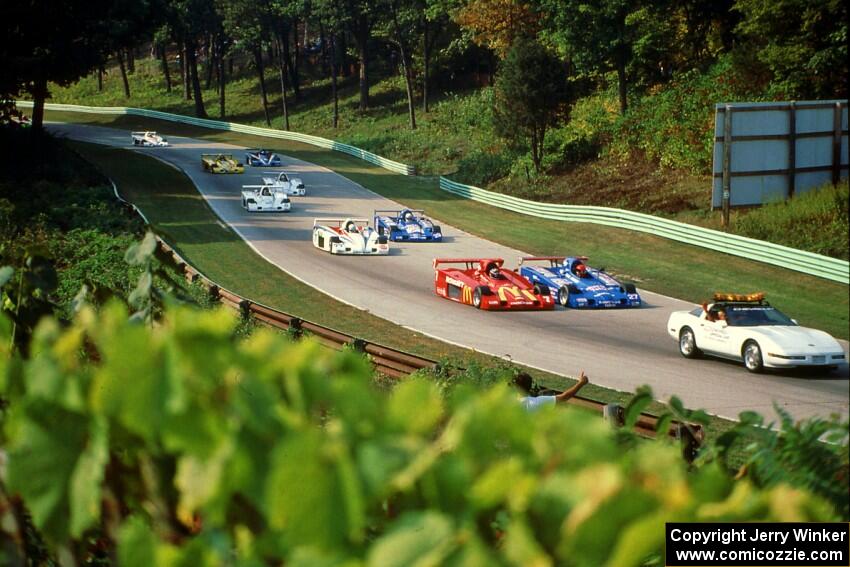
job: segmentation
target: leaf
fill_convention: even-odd
[[[130,305],[138,309],[143,309],[145,308],[150,297],[153,282],[151,273],[146,271],[141,274],[136,287],[130,294],[128,298]]]
[[[666,438],[670,428],[672,422],[674,417],[672,413],[668,412],[664,412],[658,419],[656,426],[656,431],[660,438]]]
[[[157,242],[153,233],[148,231],[143,240],[130,246],[125,254],[125,260],[128,264],[136,266],[143,266],[149,263],[152,259],[157,246]]]
[[[423,434],[432,430],[439,422],[443,414],[443,405],[442,398],[437,388],[433,383],[424,379],[414,379],[403,382],[394,388],[387,407],[387,418],[389,422],[404,431],[412,433]]]
[[[8,482],[10,489],[21,494],[32,516],[34,524],[53,542],[64,542],[68,539],[70,510],[68,501],[69,485],[81,455],[86,450],[89,426],[85,417],[41,400],[33,400],[24,406],[16,408],[10,419],[14,440],[9,452],[8,471]],[[90,487],[77,487],[81,495]]]
[[[439,565],[453,550],[457,544],[451,519],[435,510],[407,512],[393,523],[389,530],[372,545],[367,556],[367,566],[372,567],[425,567]]]
[[[108,441],[106,420],[96,419],[90,424],[88,445],[78,461],[70,480],[70,532],[73,538],[78,538],[88,529],[97,523],[100,517],[101,505],[101,484],[104,477],[105,467],[108,460]]]
[[[629,401],[625,409],[624,428],[631,429],[641,416],[642,412],[653,402],[652,389],[647,386],[641,386],[636,390],[636,394]]]
[[[686,415],[687,411],[681,401],[677,396],[672,396],[669,400],[668,404],[676,416],[681,418]]]
[[[121,527],[118,539],[118,564],[124,567],[149,567],[157,564],[157,541],[149,526],[139,516],[132,516]]]
[[[14,274],[14,269],[10,266],[3,266],[0,270],[0,288],[6,285],[13,276]]]

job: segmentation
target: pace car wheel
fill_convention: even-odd
[[[763,369],[763,360],[761,351],[759,345],[754,341],[750,340],[745,343],[742,355],[744,364],[747,370],[752,373],[760,373]]]
[[[482,290],[481,286],[474,288],[472,299],[472,305],[476,308],[480,309],[482,302]]]
[[[558,303],[563,307],[567,307],[569,302],[569,291],[566,286],[562,286],[558,291],[557,296]]]
[[[697,347],[693,331],[689,327],[685,327],[680,331],[679,344],[679,349],[681,354],[686,358],[698,358],[701,354],[701,350]]]

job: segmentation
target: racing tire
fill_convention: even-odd
[[[474,289],[472,296],[472,304],[476,309],[481,309],[483,293],[483,286],[479,286]]]
[[[637,290],[635,284],[631,283],[624,283],[624,288],[626,293],[632,294],[636,294]]]
[[[683,357],[691,359],[699,358],[703,352],[697,347],[694,333],[690,327],[685,327],[680,331],[679,340],[679,349],[680,353]]]
[[[752,373],[761,373],[764,369],[762,353],[758,343],[753,340],[747,340],[743,346],[742,355],[744,365],[747,370]]]
[[[549,287],[544,284],[540,283],[535,283],[533,286],[533,291],[536,295],[540,295],[541,297],[545,297],[550,295]]]
[[[440,226],[438,225],[433,225],[432,228],[432,234],[437,233],[441,234],[442,236],[442,231]]]
[[[570,294],[569,290],[565,285],[559,288],[557,295],[557,301],[560,305],[564,307],[568,307]]]

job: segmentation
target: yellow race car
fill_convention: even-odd
[[[201,154],[203,170],[212,173],[244,173],[244,166],[235,159],[232,154]]]

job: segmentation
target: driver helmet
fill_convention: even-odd
[[[585,264],[581,262],[577,262],[574,266],[574,272],[580,277],[586,277],[587,275],[587,268]]]
[[[486,267],[486,271],[490,277],[495,278],[501,278],[501,271],[496,263],[490,262]]]
[[[345,229],[347,232],[356,233],[358,232],[356,224],[352,221],[346,222]]]
[[[404,220],[410,222],[414,220],[414,216],[412,212],[408,211],[404,213]]]

